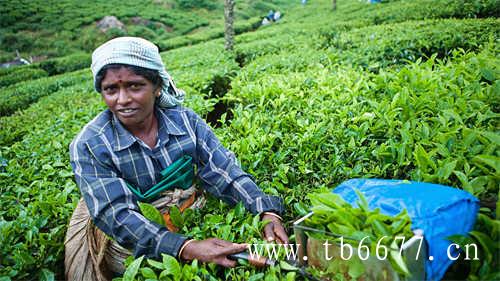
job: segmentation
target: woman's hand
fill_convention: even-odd
[[[213,238],[204,240],[198,241],[192,241],[187,244],[182,251],[180,258],[184,260],[192,260],[196,259],[201,262],[212,262],[219,265],[226,267],[233,267],[236,265],[236,261],[228,259],[227,255],[238,253],[247,250],[247,244],[239,244],[219,239]]]
[[[270,221],[264,228],[264,236],[267,241],[275,241],[280,244],[287,244],[289,243],[289,239],[283,226],[280,219],[276,216],[265,212],[261,219],[263,221]]]

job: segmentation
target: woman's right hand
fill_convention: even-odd
[[[201,262],[212,262],[219,265],[226,267],[232,267],[236,266],[236,261],[228,259],[228,255],[237,253],[247,250],[247,244],[239,244],[219,239],[213,238],[199,241],[192,241],[187,244],[184,248],[181,254],[180,258],[184,260],[192,260],[196,259]]]

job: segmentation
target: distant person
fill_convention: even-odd
[[[65,276],[68,281],[106,281],[124,272],[123,259],[130,255],[137,257],[144,255],[148,258],[160,258],[164,253],[185,261],[195,260],[213,263],[227,267],[235,267],[236,261],[228,259],[228,255],[246,250],[248,246],[214,238],[196,240],[177,233],[175,227],[169,226],[168,206],[177,205],[181,209],[191,206],[202,206],[203,190],[232,205],[241,202],[251,213],[260,215],[260,219],[270,221],[263,229],[265,240],[288,244],[288,237],[279,215],[283,210],[282,200],[278,197],[264,194],[249,174],[244,172],[238,164],[233,153],[226,149],[203,119],[190,109],[181,105],[185,93],[177,88],[165,68],[157,47],[145,39],[133,37],[119,37],[106,42],[93,52],[91,69],[93,74],[95,90],[100,94],[107,107],[83,128],[70,145],[70,162],[82,196],[72,216],[65,240]],[[152,221],[143,215],[138,206],[138,202],[149,202],[163,210],[166,227]]]
[[[267,20],[271,22],[274,21],[274,11],[272,10],[270,10],[267,16],[266,15]]]
[[[275,22],[279,20],[280,20],[281,16],[281,15],[280,11],[276,11],[274,14],[273,18],[273,22],[274,20]]]
[[[305,5],[307,2],[307,0],[301,0],[302,5]]]

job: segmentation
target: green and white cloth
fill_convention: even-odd
[[[104,66],[117,63],[137,66],[158,71],[160,76],[163,80],[163,84],[161,92],[158,98],[158,105],[161,107],[172,107],[181,104],[184,99],[185,93],[176,87],[171,77],[166,70],[156,45],[142,38],[134,37],[119,37],[106,42],[95,50],[92,55],[92,61],[91,68],[94,79],[94,86],[97,91],[98,88],[96,77],[99,72]]]

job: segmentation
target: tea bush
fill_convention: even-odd
[[[41,69],[35,68],[13,68],[17,70],[18,71],[13,71],[7,75],[1,76],[0,77],[0,87],[4,87],[15,84],[19,82],[30,80],[38,79],[39,78],[48,76],[47,72]]]
[[[500,19],[468,19],[464,20],[446,19],[444,20],[410,21],[402,23],[372,26],[353,30],[349,32],[342,33],[342,35],[325,38],[325,46],[335,53],[339,53],[339,58],[348,63],[352,63],[371,68],[386,67],[393,64],[403,64],[409,61],[415,61],[419,58],[428,58],[435,53],[438,58],[444,58],[449,56],[453,50],[460,48],[472,51],[478,50],[492,39],[500,37]]]
[[[91,77],[87,70],[81,71],[61,76],[56,76],[41,78],[37,80],[22,82],[6,88],[4,88],[0,94],[0,116],[9,115],[20,109],[24,109],[41,97],[51,94],[65,87],[80,83],[84,83],[85,81],[91,84]]]

